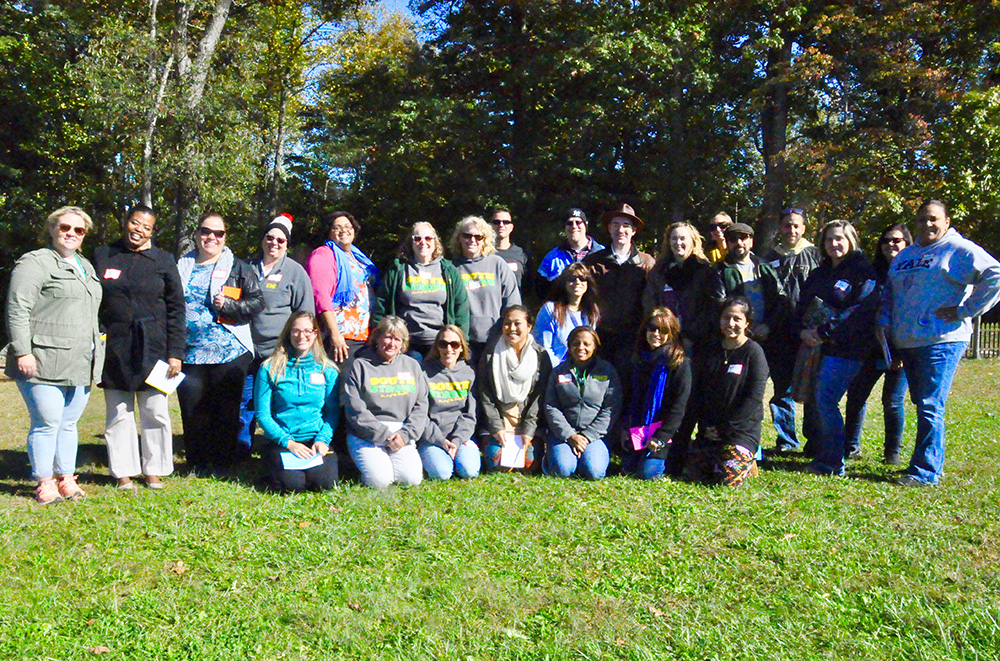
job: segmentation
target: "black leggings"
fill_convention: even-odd
[[[187,463],[190,469],[201,470],[208,468],[226,469],[234,465],[238,459],[237,446],[237,435],[240,428],[239,415],[244,379],[253,358],[249,351],[236,359],[227,363],[204,365],[186,364],[184,370],[186,377],[177,388],[182,417]]]
[[[324,457],[323,464],[306,470],[286,470],[283,466],[280,453],[290,451],[274,443],[268,443],[262,454],[270,476],[270,485],[274,490],[300,492],[310,487],[316,490],[324,490],[332,488],[338,482],[338,463],[336,453],[331,452]],[[303,443],[311,447],[312,441]]]

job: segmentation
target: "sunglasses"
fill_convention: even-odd
[[[434,236],[411,236],[413,243],[419,243],[421,242],[430,243],[434,241]]]
[[[500,219],[495,219],[491,221],[493,225],[513,225],[513,221],[512,220]]]
[[[707,228],[711,231],[715,231],[720,229],[724,229],[732,223],[710,223]]]
[[[73,232],[77,237],[82,237],[87,233],[86,227],[82,226],[72,226],[66,223],[62,223],[58,225],[58,231],[62,233],[68,233]]]
[[[462,348],[461,342],[455,341],[437,340],[436,344],[439,349],[447,349],[458,350]]]
[[[580,276],[575,275],[567,276],[567,283],[572,284],[583,282],[588,282],[587,278]]]
[[[484,235],[469,233],[462,233],[462,238],[469,241],[475,241],[480,242],[486,240]]]
[[[880,240],[880,245],[887,245],[891,244],[904,243],[906,242],[905,238],[901,237],[885,237]]]
[[[570,219],[565,221],[564,225],[581,226],[586,226],[586,222],[578,219]]]
[[[668,334],[658,326],[654,324],[648,324],[645,329],[647,333],[655,333],[663,335]]]
[[[781,211],[781,215],[784,216],[795,214],[797,215],[804,216],[805,214],[804,210],[800,208],[787,208]]]
[[[264,236],[264,240],[269,243],[275,243],[279,245],[282,245],[288,242],[284,237]]]
[[[199,234],[203,237],[207,237],[213,235],[218,239],[223,239],[226,235],[226,230],[213,230],[207,227],[199,227]]]

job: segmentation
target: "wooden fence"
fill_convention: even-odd
[[[974,359],[1000,357],[1000,323],[982,323],[981,318],[976,317],[973,324],[973,334],[968,348],[964,357]]]

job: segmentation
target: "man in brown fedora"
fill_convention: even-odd
[[[645,286],[647,273],[653,268],[655,261],[649,254],[637,250],[633,244],[633,237],[643,229],[644,224],[629,204],[620,204],[604,214],[602,220],[611,238],[611,246],[587,256],[583,261],[593,272],[597,286],[600,318],[597,328],[601,341],[602,354],[618,371],[625,389],[630,381],[627,375],[630,356],[638,328],[642,321],[641,297]]]

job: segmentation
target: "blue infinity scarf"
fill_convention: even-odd
[[[644,408],[643,413],[642,426],[650,426],[661,407],[667,382],[669,378],[670,371],[666,362],[658,352],[652,352],[644,351],[641,360],[649,359],[657,362],[650,376],[649,383],[643,400]]]
[[[347,263],[348,254],[332,240],[328,240],[324,244],[332,249],[336,258],[337,266],[337,285],[331,301],[334,306],[343,307],[354,301],[359,285]],[[350,247],[351,254],[367,273],[373,288],[377,290],[380,282],[380,275],[379,271],[372,261],[352,243]]]

